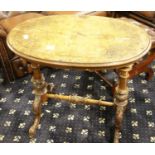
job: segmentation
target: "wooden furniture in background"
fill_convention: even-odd
[[[79,102],[87,104],[96,104],[110,106],[116,105],[115,126],[114,142],[119,142],[119,136],[124,112],[128,102],[128,88],[127,83],[130,71],[134,63],[145,55],[146,55],[151,45],[150,39],[147,33],[142,29],[137,26],[132,24],[129,22],[118,19],[103,17],[80,15],[54,15],[34,19],[24,22],[13,29],[9,34],[7,39],[7,43],[10,49],[16,54],[30,62],[33,70],[33,75],[32,80],[34,87],[33,93],[35,94],[35,99],[33,104],[33,108],[35,115],[34,123],[29,130],[29,134],[31,138],[35,136],[36,130],[40,121],[41,115],[41,104],[49,98],[60,99],[77,103]],[[115,94],[113,102],[102,101],[75,96],[60,95],[49,92],[49,86],[40,70],[40,65],[50,66],[57,68],[67,68],[96,71],[106,69],[117,69],[119,77],[117,86],[115,89]]]
[[[20,12],[11,12],[9,18],[4,19],[0,20],[0,58],[1,66],[2,66],[5,77],[5,80],[10,81],[12,81],[19,77],[21,77],[25,75],[30,72],[29,67],[30,69],[30,64],[25,61],[25,60],[16,55],[10,51],[6,45],[6,37],[7,35],[13,27],[22,22],[29,19],[39,17],[46,15],[54,15],[59,14],[57,15],[68,14],[76,14],[80,15],[85,14],[90,15],[105,16],[108,14],[104,11],[86,11],[88,12],[80,11],[45,11],[41,12],[41,10],[39,13],[29,12],[30,13],[24,12],[22,13],[24,14],[17,14]],[[14,16],[11,16],[12,15]]]
[[[110,13],[112,14],[112,16],[116,18],[121,17],[125,17],[129,18],[134,19],[134,20],[139,22],[150,27],[155,28],[155,11],[114,11]]]
[[[148,55],[146,56],[140,61],[134,65],[133,69],[130,71],[130,75],[129,78],[131,79],[143,72],[146,73],[146,79],[149,80],[153,77],[153,70],[150,65],[155,59],[155,11],[114,11],[116,12],[111,12],[112,16],[116,18],[122,18],[122,19],[137,25],[141,27],[150,35],[152,43],[151,49]],[[140,40],[139,43],[141,43]]]
[[[17,77],[21,77],[25,75],[29,72],[28,69],[28,64],[23,59],[16,55],[7,47],[6,43],[6,39],[7,35],[10,31],[13,28],[20,23],[29,19],[34,18],[40,17],[44,15],[36,13],[35,13],[26,13],[19,15],[0,20],[0,59],[1,65],[3,69],[4,75],[5,80],[10,81],[16,80],[14,79]]]

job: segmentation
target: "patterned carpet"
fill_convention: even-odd
[[[50,142],[61,143],[67,142],[72,143],[103,143],[112,142],[114,127],[114,115],[115,111],[112,107],[92,106],[79,104],[77,105],[68,103],[63,101],[51,100],[42,107],[42,116],[38,131],[35,139],[30,140],[28,136],[28,130],[33,121],[32,104],[33,100],[33,96],[31,92],[32,88],[32,85],[30,81],[30,75],[26,76],[26,77],[19,79],[12,83],[4,84],[0,84],[0,143],[27,143],[31,142],[42,143]],[[129,81],[129,92],[130,90],[129,103],[123,121],[123,127],[120,141],[124,143],[146,143],[155,142],[155,82],[154,78],[149,82],[145,80],[145,74],[141,74],[140,76]],[[68,70],[59,70],[47,68],[43,70],[47,81],[56,85],[55,92],[63,94],[75,94],[92,98],[112,101],[111,91],[99,77],[93,73],[87,72]],[[113,78],[115,77],[114,73],[107,73],[106,76]]]

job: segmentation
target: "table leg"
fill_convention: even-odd
[[[128,103],[128,83],[129,71],[130,71],[132,67],[130,66],[126,66],[128,67],[124,67],[118,70],[119,79],[117,87],[115,89],[115,95],[114,102],[116,106],[115,123],[115,127],[114,142],[117,143],[119,142],[121,126],[123,118],[123,115],[125,110]]]
[[[47,82],[46,84],[45,79],[43,75],[42,73],[41,75],[40,69],[38,64],[31,64],[32,69],[33,71],[33,75],[31,80],[33,84],[34,87],[33,94],[35,94],[35,98],[33,104],[33,109],[35,116],[34,122],[32,126],[31,126],[29,130],[29,134],[30,138],[33,138],[35,136],[36,132],[37,129],[40,121],[41,115],[41,109],[42,103],[46,101],[47,99],[46,95],[47,93]]]

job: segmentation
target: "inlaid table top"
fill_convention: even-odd
[[[135,61],[143,56],[147,53],[149,49],[151,44],[150,39],[147,33],[141,28],[135,25],[119,19],[104,17],[81,15],[83,16],[73,15],[55,15],[51,16],[47,16],[28,20],[16,26],[9,34],[7,40],[8,46],[18,55],[31,61],[40,62],[47,64],[62,66],[73,67],[94,68],[99,67],[115,67],[120,65],[124,65]]]

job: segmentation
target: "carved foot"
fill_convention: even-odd
[[[114,140],[113,142],[115,143],[119,143],[120,133],[119,129],[116,129],[115,127]]]
[[[115,125],[114,141],[114,143],[119,143],[120,135],[121,126],[123,118],[123,115],[126,108],[124,107],[120,107],[118,106],[116,110]]]
[[[34,122],[32,126],[30,127],[29,132],[29,136],[30,138],[34,138],[34,137],[36,133],[36,131],[40,122],[41,114],[41,103],[42,101],[40,96],[35,96],[35,99],[33,103],[33,109],[35,116]]]

